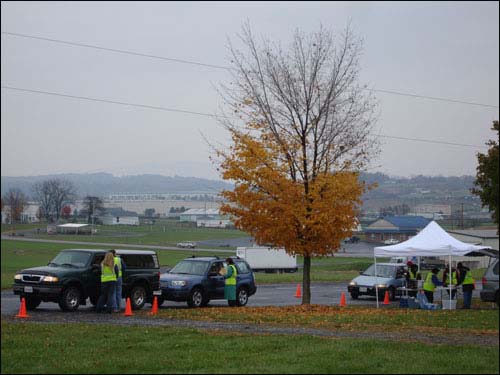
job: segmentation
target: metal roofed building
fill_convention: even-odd
[[[364,232],[366,235],[366,242],[382,243],[387,240],[393,239],[400,242],[408,240],[410,237],[414,236],[430,222],[430,220],[421,216],[387,216],[377,220],[365,228]]]

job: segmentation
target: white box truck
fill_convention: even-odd
[[[266,247],[237,247],[236,254],[238,257],[244,259],[249,264],[253,271],[278,272],[297,272],[297,266],[296,257],[286,253],[285,249],[272,248]]]

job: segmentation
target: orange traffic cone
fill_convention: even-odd
[[[126,307],[125,311],[124,316],[131,316],[133,315],[131,305],[130,298],[127,298],[126,303]]]
[[[152,306],[152,311],[151,309],[150,315],[153,315],[157,314],[158,310],[158,302],[157,297],[155,294]]]
[[[301,298],[302,296],[301,291],[300,284],[298,284],[296,290],[295,297],[297,298]]]
[[[387,291],[386,290],[384,299],[383,303],[384,305],[388,305],[390,304],[389,299],[389,292]]]
[[[346,293],[342,292],[340,302],[340,306],[342,307],[346,306],[346,299],[345,294]]]
[[[14,317],[23,318],[29,318],[29,316],[26,311],[26,304],[25,299],[23,296],[21,299],[21,303],[19,313]]]

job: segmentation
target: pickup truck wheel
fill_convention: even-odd
[[[196,308],[201,307],[205,298],[203,291],[199,288],[194,288],[191,292],[188,298],[187,303],[189,307],[194,307]]]
[[[81,294],[80,290],[76,287],[67,287],[63,292],[58,302],[60,307],[64,311],[73,311],[77,310],[80,304]]]
[[[350,294],[352,299],[355,300],[357,300],[359,298],[359,294],[355,292],[351,292]]]
[[[131,302],[131,306],[133,310],[141,310],[146,302],[147,293],[145,287],[141,285],[137,285],[132,288],[130,295]]]
[[[248,295],[248,290],[244,287],[242,287],[238,289],[236,295],[236,302],[237,306],[244,306],[247,304],[249,296]]]
[[[34,310],[40,305],[41,301],[42,300],[38,297],[31,296],[27,296],[25,297],[26,309],[29,310]]]

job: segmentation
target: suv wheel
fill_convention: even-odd
[[[137,285],[132,288],[130,295],[131,301],[131,306],[133,310],[137,310],[142,309],[146,301],[147,293],[145,287],[141,285]]]
[[[236,298],[236,302],[237,306],[244,306],[247,304],[249,296],[248,295],[248,290],[244,287],[242,287],[237,290]]]
[[[59,305],[62,310],[67,311],[73,311],[77,310],[80,304],[81,294],[80,290],[76,287],[67,287],[63,292],[59,300]]]
[[[205,299],[204,293],[203,293],[202,289],[198,288],[194,288],[189,295],[187,303],[189,307],[193,307],[197,308],[202,306]]]
[[[355,300],[357,300],[359,296],[360,295],[356,292],[351,292],[350,294],[352,299]]]
[[[38,297],[32,296],[27,296],[25,297],[26,309],[29,310],[34,310],[40,305],[41,301],[42,300]]]
[[[162,304],[163,304],[165,300],[163,296],[157,296],[157,302],[159,308]]]
[[[499,307],[500,309],[500,295],[498,290],[497,289],[496,296],[496,301],[497,307]]]

